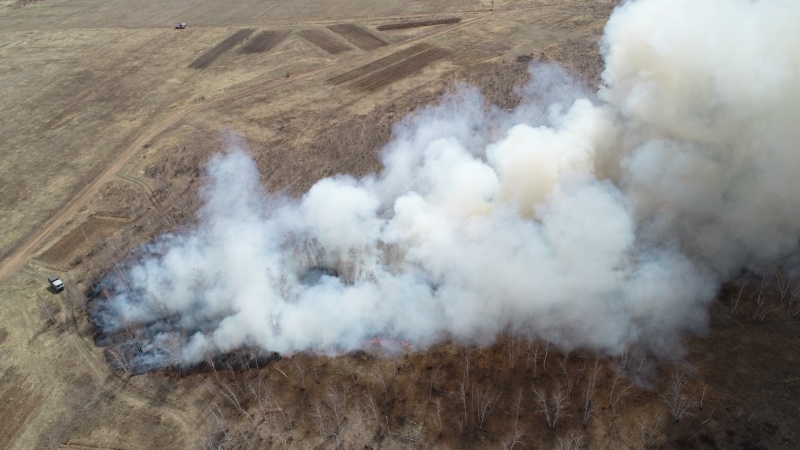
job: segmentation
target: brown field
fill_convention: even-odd
[[[306,30],[298,32],[299,36],[327,52],[331,54],[338,54],[352,50],[352,48],[343,43],[330,34],[322,30],[316,29]]]
[[[91,217],[76,228],[65,235],[37,258],[43,264],[56,267],[69,267],[75,264],[77,259],[87,254],[94,248],[107,239],[122,227],[128,221],[124,219],[108,217]]]
[[[455,24],[460,22],[462,18],[447,18],[443,19],[436,19],[417,21],[386,24],[377,26],[377,30],[382,31],[405,29],[411,28],[432,26],[436,25]]]
[[[45,0],[17,0],[12,4],[9,6],[13,9],[17,9],[33,5],[34,4]]]
[[[274,30],[266,30],[259,33],[245,43],[239,50],[240,53],[264,53],[269,51],[289,36],[290,32],[289,30],[282,30],[278,31]]]
[[[10,448],[15,441],[18,434],[25,426],[27,422],[43,403],[45,394],[41,392],[37,393],[23,377],[16,373],[15,368],[11,366],[3,370],[0,376],[0,400],[0,417],[4,417],[0,424],[0,448]]]
[[[327,81],[335,85],[339,85],[363,76],[380,69],[392,65],[431,48],[431,45],[426,43],[420,43],[377,60],[329,79]]]
[[[327,28],[343,37],[357,47],[363,50],[368,51],[374,50],[383,46],[387,45],[387,42],[371,34],[365,30],[354,24],[335,24]]]
[[[431,48],[410,56],[394,64],[376,71],[357,80],[352,83],[353,86],[368,92],[373,92],[381,88],[411,75],[429,65],[448,57],[452,53],[449,50],[440,48]]]
[[[188,66],[188,68],[201,70],[207,68],[219,57],[247,39],[255,30],[251,28],[241,29],[222,41],[193,61]]]
[[[713,318],[708,335],[690,340],[685,361],[652,361],[635,352],[625,358],[606,358],[584,352],[561,353],[542,342],[502,336],[493,345],[472,349],[454,341],[388,356],[368,350],[334,358],[300,354],[248,370],[223,367],[200,374],[158,373],[135,376],[110,368],[87,317],[85,292],[132,249],[166,232],[194,226],[206,160],[237,137],[252,153],[267,188],[298,197],[320,178],[341,173],[363,176],[380,169],[380,153],[397,121],[463,81],[479,87],[490,102],[509,109],[520,100],[515,88],[527,80],[527,63],[534,59],[558,62],[596,88],[602,68],[597,41],[615,2],[572,0],[557,2],[496,0],[493,12],[488,1],[466,0],[381,2],[344,0],[242,0],[237,2],[129,0],[42,1],[0,1],[0,221],[0,444],[0,448],[144,449],[249,448],[562,448],[579,437],[587,448],[767,449],[800,447],[798,355],[800,332],[768,277],[763,293],[753,279],[740,297],[738,284],[727,287],[710,309]],[[432,22],[457,15],[459,23],[395,28],[387,42],[367,52],[356,51],[326,27],[353,23],[361,34],[374,27]],[[540,411],[536,392],[553,393],[573,379],[566,419],[551,430]],[[683,394],[703,398],[681,422],[670,420],[665,402],[672,374],[682,374],[687,382]],[[60,275],[68,288],[57,295],[48,289],[47,275]],[[595,407],[585,425],[583,400],[592,393]],[[252,35],[237,54],[224,54]],[[188,30],[172,30],[176,21],[188,22]],[[301,39],[283,34],[297,28]],[[188,68],[200,59],[204,70]]]

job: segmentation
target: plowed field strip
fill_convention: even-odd
[[[428,65],[445,58],[451,54],[449,50],[438,48],[431,48],[404,60],[390,66],[374,72],[353,82],[351,86],[370,92],[374,92],[387,85],[409,76]]]
[[[383,46],[388,45],[388,43],[370,33],[354,24],[338,24],[329,26],[328,29],[340,35],[359,48],[366,51],[374,50]]]
[[[299,36],[327,52],[333,54],[341,53],[352,50],[352,48],[339,41],[331,35],[321,30],[317,30],[306,30],[298,32]]]
[[[222,41],[189,64],[188,68],[201,70],[208,67],[220,56],[248,38],[255,30],[251,28],[241,29],[236,32]]]
[[[348,82],[388,66],[399,62],[416,54],[432,48],[432,44],[421,43],[392,54],[334,77],[327,80],[330,84],[339,85]]]
[[[269,51],[284,40],[290,33],[290,30],[282,30],[278,31],[274,30],[267,30],[259,33],[242,46],[239,52],[245,54],[260,53],[264,53]]]
[[[446,18],[444,19],[434,19],[421,21],[397,23],[380,25],[376,29],[382,31],[404,29],[437,25],[460,23],[461,18]]]

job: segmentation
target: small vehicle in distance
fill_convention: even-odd
[[[48,280],[50,284],[55,291],[62,291],[64,288],[64,283],[56,276],[49,276]]]
[[[177,29],[185,29],[187,28],[187,24],[182,22],[180,23],[178,23],[174,24],[174,28]]]

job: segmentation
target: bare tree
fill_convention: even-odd
[[[316,402],[310,415],[319,434],[324,443],[324,441],[327,440],[328,434],[327,425],[326,423],[327,419],[322,405],[320,402]]]
[[[478,386],[477,391],[473,388],[472,397],[478,420],[479,429],[483,430],[488,415],[493,411],[501,396],[501,393],[497,393],[490,387],[482,388]]]
[[[520,389],[515,397],[513,405],[514,405],[514,431],[507,440],[503,441],[503,448],[509,450],[513,449],[517,445],[525,446],[521,439],[525,434],[524,428],[520,427],[519,418],[522,407],[523,393]]]
[[[543,389],[533,389],[537,399],[539,407],[538,412],[544,415],[549,428],[554,429],[560,419],[567,416],[566,411],[569,404],[568,398],[560,383],[557,383],[556,391],[555,389],[548,399],[547,392]]]
[[[623,370],[627,370],[630,361],[629,348],[626,346],[621,356],[620,357],[620,366]]]
[[[462,407],[464,415],[463,427],[466,427],[468,423],[467,400],[468,382],[463,382],[463,381],[459,383],[458,401],[458,405]]]
[[[523,393],[521,389],[517,394],[514,401],[515,413],[514,412],[515,424],[515,428],[519,428],[519,418],[522,407]]]
[[[473,349],[471,348],[464,348],[464,361],[462,366],[464,370],[462,381],[459,384],[460,388],[459,395],[460,402],[463,407],[464,417],[464,427],[466,427],[468,423],[467,393],[469,392],[470,383],[469,382],[469,373],[471,364]]]
[[[677,372],[673,372],[668,392],[663,398],[668,407],[670,415],[674,422],[678,422],[682,417],[692,415],[688,410],[698,404],[694,399],[694,395],[689,395],[685,392],[688,382],[683,371]]]
[[[652,419],[648,421],[641,419],[637,419],[640,429],[640,434],[644,448],[651,448],[656,443],[658,428],[661,418],[660,414],[655,414]]]
[[[230,385],[230,383],[224,382],[219,382],[219,391],[222,395],[236,410],[249,419],[254,426],[258,426],[253,416],[248,413],[240,401],[236,392],[239,391],[242,395],[244,393],[236,380],[235,374],[232,379],[237,389],[235,391]]]
[[[583,435],[574,431],[568,433],[566,437],[560,437],[556,443],[555,450],[580,450],[583,445]]]
[[[464,370],[463,377],[463,381],[465,384],[468,380],[474,348],[465,348],[463,355],[463,361],[462,366]]]
[[[516,365],[519,354],[519,340],[517,336],[511,332],[507,333],[506,344],[507,349],[509,358],[509,366],[510,370],[514,371],[516,369]]]
[[[543,377],[545,373],[546,375],[546,363],[548,354],[549,346],[549,341],[547,341],[545,346],[543,360]]]
[[[783,302],[787,295],[790,289],[791,280],[784,277],[783,273],[777,269],[774,270],[776,280],[776,284],[778,288],[780,295],[780,301]]]
[[[533,362],[533,378],[536,378],[536,375],[538,359],[540,349],[538,340],[533,347],[531,347],[532,343],[529,337],[528,344],[528,349],[527,353],[528,357],[528,363]]]
[[[384,400],[388,403],[388,390],[387,381],[384,372],[381,367],[379,363],[375,367],[375,378],[380,382],[384,396]]]
[[[568,367],[568,363],[569,353],[566,353],[563,359],[559,361],[560,371],[564,377],[566,392],[567,397],[571,397],[577,377],[577,373],[570,371]]]
[[[503,442],[503,450],[513,450],[516,445],[520,445],[524,446],[525,445],[521,440],[525,434],[524,429],[518,428],[520,427],[515,427],[514,432],[510,435],[509,439]]]
[[[598,358],[596,358],[593,366],[589,371],[586,388],[583,394],[581,409],[582,413],[582,425],[586,426],[593,415],[595,404],[594,398],[598,376],[600,367]]]
[[[433,402],[436,406],[436,410],[437,424],[440,431],[441,429],[441,398],[437,398],[433,400]]]
[[[731,309],[731,313],[734,315],[738,315],[742,308],[739,304],[743,291],[747,283],[748,279],[746,277],[741,286],[738,294],[736,298],[732,303]]]
[[[337,389],[333,387],[330,387],[327,395],[328,399],[327,404],[334,414],[335,423],[334,426],[333,434],[338,436],[341,430],[341,426],[345,418],[347,407],[347,400],[349,396],[349,388],[345,387],[341,387]]]
[[[442,366],[441,363],[433,372],[431,376],[430,386],[429,389],[429,400],[431,399],[433,392],[435,388],[435,383],[436,377],[438,373]]]
[[[110,346],[107,350],[108,355],[110,356],[110,362],[112,366],[116,369],[121,371],[127,374],[133,374],[133,365],[127,354],[126,350],[119,348],[110,348]]]
[[[760,316],[762,308],[764,308],[767,297],[763,294],[763,290],[766,277],[766,273],[763,273],[759,289],[759,292],[756,301],[757,308],[752,318],[755,319]]]
[[[702,383],[702,387],[701,396],[698,405],[700,410],[702,410],[704,406],[704,403],[707,387],[706,383]]]
[[[800,286],[798,286],[792,293],[789,300],[788,305],[788,314],[793,317],[800,315]]]
[[[301,381],[301,389],[305,391],[305,383],[304,379],[305,369],[301,368],[301,367],[298,362],[295,358],[294,363],[294,364],[297,370],[299,377]]]
[[[621,374],[617,374],[614,379],[611,390],[609,396],[609,405],[611,409],[613,409],[620,405],[623,398],[628,395],[630,390],[632,387],[630,384],[623,388],[622,389],[618,388],[619,382],[622,378]]]

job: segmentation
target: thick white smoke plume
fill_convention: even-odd
[[[800,93],[800,2],[735,0],[643,0],[622,4],[609,20],[602,45],[606,65],[601,92],[592,96],[556,66],[534,66],[520,106],[512,113],[484,107],[480,94],[468,87],[395,126],[394,139],[383,151],[384,170],[362,180],[343,175],[319,181],[299,200],[273,196],[261,186],[255,164],[245,151],[235,148],[212,159],[198,227],[186,234],[163,236],[122,276],[105,279],[111,295],[94,317],[107,335],[126,331],[136,343],[135,364],[148,368],[201,362],[206,354],[218,354],[246,346],[280,354],[306,350],[335,353],[363,348],[378,337],[385,342],[407,341],[421,347],[445,338],[485,343],[504,330],[535,334],[563,348],[581,347],[614,354],[634,344],[662,356],[680,349],[681,335],[705,329],[705,305],[715,296],[719,283],[748,265],[776,261],[796,250],[800,233],[800,151]]]

